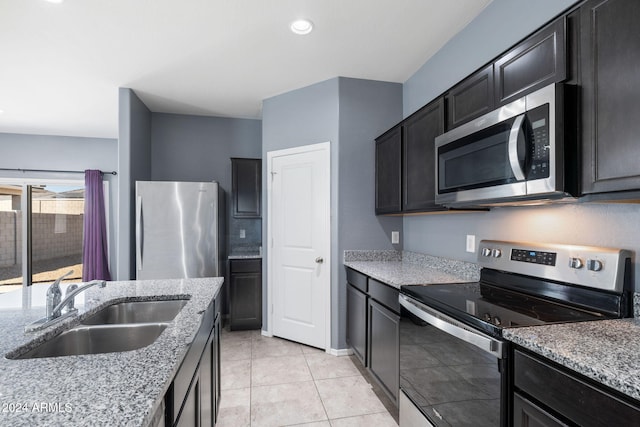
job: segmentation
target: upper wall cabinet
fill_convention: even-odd
[[[512,48],[496,60],[465,79],[452,88],[446,95],[448,116],[447,121],[447,130],[452,129],[491,111],[499,106],[510,102],[547,85],[565,80],[567,76],[566,45],[566,19],[562,17],[532,35]]]
[[[529,93],[553,83],[564,81],[566,77],[566,19],[562,17],[524,40],[494,62],[495,84],[495,93],[496,105],[504,105]]]
[[[261,218],[261,159],[232,158],[232,194],[233,218]]]
[[[580,7],[580,57],[582,108],[583,178],[583,193],[587,194],[640,189],[640,119],[640,100],[638,96],[640,85],[640,33],[637,24],[640,19],[640,2],[631,0],[591,0]]]
[[[424,212],[446,210],[443,207],[435,204],[435,153],[434,138],[444,132],[444,98],[440,98],[427,105],[381,136],[376,139],[376,214],[395,214],[409,212]]]
[[[376,139],[375,146],[375,160],[376,164],[375,177],[376,198],[375,199],[375,213],[380,214],[397,213],[401,211],[402,205],[401,199],[402,161],[402,129],[401,125],[397,125]]]
[[[446,210],[443,207],[435,204],[435,149],[434,141],[436,137],[444,133],[444,98],[438,98],[437,100],[429,104],[410,116],[402,123],[403,131],[403,204],[402,208],[403,212]]]
[[[489,112],[494,109],[494,75],[493,64],[490,65],[468,77],[449,91],[446,96],[448,114],[447,129],[452,129]]]

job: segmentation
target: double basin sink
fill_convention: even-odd
[[[25,359],[128,351],[142,348],[153,343],[186,304],[189,300],[181,299],[155,301],[128,301],[112,304],[81,321],[80,325],[65,331],[49,339],[32,349],[8,358],[13,359]]]

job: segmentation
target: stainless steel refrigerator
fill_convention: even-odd
[[[161,279],[215,277],[223,276],[222,249],[224,245],[224,195],[217,182],[190,182],[136,181],[136,279]]]

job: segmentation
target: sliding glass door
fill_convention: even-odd
[[[84,182],[66,181],[62,183],[43,183],[31,182],[27,184],[0,184],[0,292],[5,292],[21,286],[39,283],[49,283],[72,269],[74,271],[65,281],[79,282],[82,276],[82,256],[84,201]]]

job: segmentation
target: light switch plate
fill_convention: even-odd
[[[391,243],[394,244],[399,244],[399,239],[400,241],[399,235],[399,231],[392,231],[391,234]]]
[[[245,229],[240,229],[239,238],[243,239],[246,238],[246,233]]]
[[[476,252],[475,251],[475,235],[466,235],[466,251],[472,253]]]

